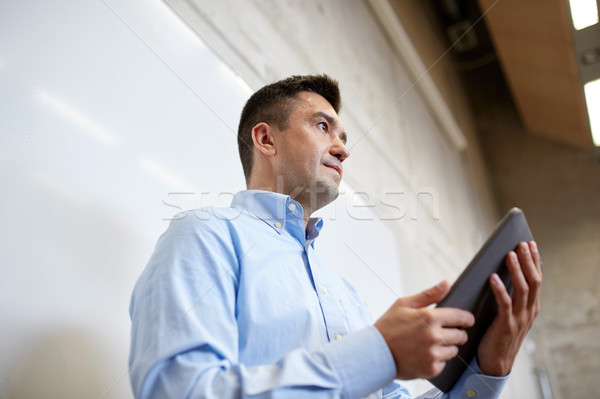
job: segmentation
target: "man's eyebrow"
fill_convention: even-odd
[[[321,117],[327,120],[330,124],[338,126],[337,125],[337,120],[332,116],[324,112],[321,111],[314,114],[313,113],[313,118],[316,118]]]
[[[313,115],[313,118],[323,117],[328,123],[334,126],[338,126],[339,125],[336,119],[332,116],[324,112],[318,112]],[[346,132],[342,132],[340,135],[340,139],[344,142],[344,145],[347,141],[347,136]]]

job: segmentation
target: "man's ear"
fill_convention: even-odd
[[[259,151],[266,156],[271,156],[275,155],[276,151],[275,146],[274,129],[268,124],[263,122],[259,122],[252,130],[252,138],[255,148]]]

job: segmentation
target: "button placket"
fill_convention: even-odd
[[[340,302],[332,292],[328,288],[329,286],[323,277],[325,277],[320,268],[312,247],[306,247],[308,261],[311,269],[316,292],[318,299],[320,303],[328,335],[330,340],[337,340],[348,334],[347,318],[344,310]]]

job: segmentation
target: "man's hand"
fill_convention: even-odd
[[[506,264],[509,271],[514,288],[513,298],[511,298],[499,277],[494,273],[490,278],[490,284],[498,304],[498,314],[486,332],[478,348],[478,363],[480,368],[485,374],[493,376],[505,376],[510,372],[519,349],[540,310],[540,296],[542,280],[542,274],[540,256],[534,241],[528,243],[522,242],[518,245],[516,253],[511,251],[506,258]]]
[[[448,293],[450,286],[449,282],[444,281],[438,285],[413,296],[399,299],[388,310],[375,324],[392,352],[396,365],[397,379],[429,378],[438,375],[445,368],[445,362],[456,356],[458,352],[458,345],[464,344],[467,340],[467,334],[462,328],[471,327],[474,323],[474,316],[469,312],[452,308],[431,309],[426,307],[439,301]]]

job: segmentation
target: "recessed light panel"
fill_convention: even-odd
[[[600,146],[600,78],[587,83],[584,86],[585,94],[592,135],[595,146]]]
[[[598,23],[599,21],[598,9],[597,0],[569,0],[572,18],[574,27],[576,30],[580,30]]]

